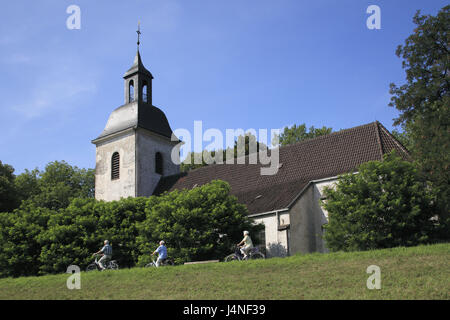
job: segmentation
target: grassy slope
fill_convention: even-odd
[[[33,277],[0,279],[0,299],[203,299],[339,299],[450,299],[450,244],[439,245],[399,248],[362,252],[298,255],[286,258],[275,258],[259,261],[203,264],[146,269],[140,268],[103,272],[81,273],[81,290],[69,290],[66,286],[68,274]],[[366,272],[367,267],[373,264],[381,267],[381,290],[369,290],[365,285],[369,276]]]

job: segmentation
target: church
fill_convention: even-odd
[[[320,205],[323,188],[336,182],[338,175],[355,171],[360,164],[373,160],[382,160],[383,155],[394,149],[405,159],[409,158],[408,152],[390,133],[382,124],[377,121],[286,146],[280,147],[278,171],[273,175],[260,175],[261,164],[214,164],[186,172],[180,172],[180,167],[171,160],[172,149],[180,141],[171,141],[172,130],[163,111],[152,104],[152,85],[153,75],[144,67],[138,48],[133,65],[124,75],[124,104],[112,111],[102,133],[92,141],[96,148],[95,189],[95,198],[99,200],[111,201],[129,197],[146,197],[177,189],[190,189],[217,179],[227,181],[231,187],[231,193],[236,196],[239,202],[247,206],[250,218],[257,223],[264,223],[265,229],[259,236],[263,243],[261,249],[268,256],[285,256],[297,253],[324,252],[328,251],[323,239],[324,227],[328,220],[328,214]]]

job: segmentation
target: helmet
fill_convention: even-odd
[[[244,235],[248,235],[250,233],[248,231],[244,231],[243,233]]]
[[[108,240],[104,240],[105,245],[106,244],[109,244],[109,241]]]
[[[165,243],[162,239],[160,242],[160,245],[164,245]]]

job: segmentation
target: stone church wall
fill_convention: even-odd
[[[134,130],[130,130],[129,132],[107,140],[98,144],[96,150],[96,162],[95,185],[95,198],[99,200],[111,201],[135,196],[135,139]],[[111,180],[111,159],[114,152],[118,152],[120,156],[120,167],[119,172],[120,178],[115,180]]]
[[[143,129],[137,129],[137,164],[138,176],[137,186],[138,184],[137,196],[151,196],[159,181],[162,175],[155,172],[155,163],[156,165],[155,157],[157,152],[161,153],[163,161],[163,175],[166,176],[179,173],[179,165],[174,164],[171,159],[171,155],[173,144],[169,139],[149,132]]]

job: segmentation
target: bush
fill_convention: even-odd
[[[248,230],[254,233],[261,229],[262,225],[253,225],[247,216],[248,212],[244,205],[238,203],[235,197],[229,195],[230,189],[228,183],[221,181],[214,181],[206,185],[189,190],[177,191],[166,193],[159,197],[151,197],[146,208],[146,219],[139,225],[140,233],[138,241],[142,255],[138,265],[142,265],[149,261],[149,254],[155,250],[159,241],[163,239],[167,243],[169,256],[174,257],[176,263],[190,261],[223,258],[230,250],[231,243],[237,243],[242,239],[242,230]],[[228,241],[219,242],[219,234],[227,234]]]
[[[436,228],[432,220],[435,212],[434,204],[435,200],[431,191],[422,180],[414,164],[403,160],[392,153],[384,156],[384,161],[372,161],[361,165],[355,175],[351,173],[340,176],[335,189],[329,188],[325,189],[326,200],[322,202],[324,207],[329,213],[329,222],[326,226],[325,240],[329,249],[334,251],[341,250],[347,251],[362,250],[400,246],[410,246],[432,242]]]
[[[73,199],[68,207],[55,210],[39,207],[32,201],[25,201],[13,213],[0,213],[0,277],[34,275],[65,272],[69,265],[74,264],[84,268],[92,261],[92,254],[100,249],[105,239],[109,240],[113,248],[113,259],[118,260],[120,267],[132,267],[137,264],[142,265],[150,260],[150,255],[156,248],[160,240],[164,239],[168,248],[169,254],[178,264],[186,261],[222,258],[230,249],[230,242],[218,242],[219,233],[226,233],[232,243],[238,243],[244,229],[255,232],[262,227],[251,224],[246,207],[238,203],[236,198],[229,195],[230,187],[225,181],[215,181],[209,184],[189,190],[175,191],[158,197],[142,198],[131,198],[108,202],[91,199]]]
[[[118,201],[106,202],[93,199],[74,199],[67,208],[51,216],[48,223],[48,229],[39,235],[39,242],[42,247],[40,258],[40,270],[41,274],[65,271],[68,265],[73,264],[85,267],[93,260],[92,253],[97,252],[103,245],[105,239],[109,240],[113,248],[114,259],[119,260],[121,267],[133,267],[139,255],[136,244],[137,231],[136,224],[145,218],[144,209],[148,199],[144,198],[129,198]]]
[[[39,236],[46,230],[48,221],[50,217],[54,212],[46,208],[40,208],[29,202],[22,204],[20,208],[11,213],[0,213],[0,277],[11,276],[36,275],[39,272],[41,247],[38,240]]]

